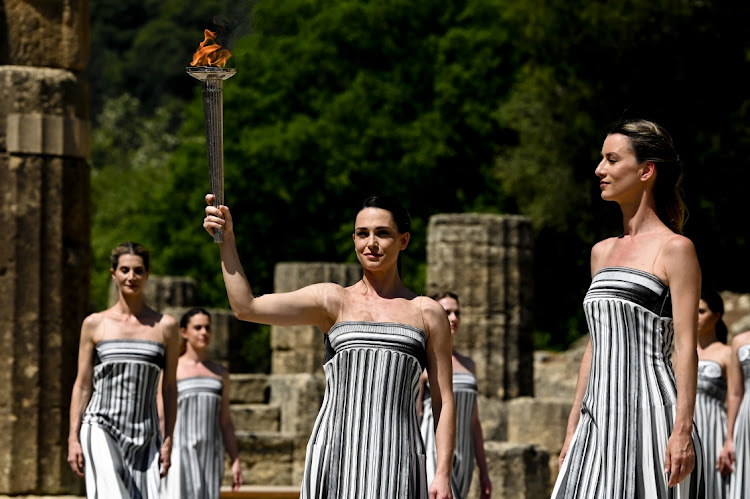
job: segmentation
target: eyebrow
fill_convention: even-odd
[[[389,226],[378,226],[374,228],[374,230],[389,229],[393,229]],[[368,227],[357,227],[356,226],[355,231],[362,230],[370,230],[370,228]]]

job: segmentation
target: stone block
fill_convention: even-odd
[[[32,133],[43,137],[48,136],[47,145],[55,143],[52,138],[61,143],[64,152],[65,144],[78,143],[80,152],[76,154],[65,154],[74,157],[87,157],[89,138],[84,136],[88,129],[88,107],[87,86],[81,76],[67,70],[37,67],[7,66],[0,65],[0,151],[7,150],[6,137],[9,131],[16,136],[12,148],[20,149],[21,137],[17,137],[18,133]],[[35,121],[42,120],[42,116],[46,120],[44,128],[29,132],[29,126]],[[59,121],[63,129],[52,126]],[[68,145],[68,150],[76,149]]]
[[[288,375],[273,375],[269,377],[271,388],[271,396],[270,403],[280,407],[281,415],[281,432],[292,433],[308,436],[311,434],[314,423],[322,403],[326,384],[324,375],[310,374],[292,374]]]
[[[457,293],[462,309],[462,328],[455,340],[457,350],[473,359],[477,365],[477,375],[480,393],[486,396],[506,399],[533,394],[533,285],[533,235],[531,222],[527,217],[489,214],[439,214],[430,218],[428,230],[427,263],[427,290],[429,294],[448,290]]]
[[[549,453],[542,447],[534,445],[498,442],[485,442],[485,448],[489,472],[493,487],[493,497],[520,499],[548,499],[551,492],[549,470]],[[472,488],[477,487],[479,483],[473,483]]]
[[[231,385],[230,392],[230,403],[251,404],[268,403],[270,399],[270,385],[268,375],[264,374],[230,374],[230,381]]]
[[[11,113],[7,117],[6,146],[8,152],[14,154],[37,154],[83,158],[90,158],[90,121],[56,115]]]
[[[83,70],[88,60],[90,51],[89,47],[90,41],[88,0],[4,0],[4,8],[0,10],[0,14],[4,14],[3,27],[7,29],[7,33],[0,37],[0,65],[20,65],[61,68],[79,71]]]
[[[280,428],[280,409],[277,405],[261,404],[235,404],[231,405],[230,410],[234,426],[237,431],[258,432],[278,432]]]
[[[570,411],[572,400],[562,399],[543,399],[527,397],[521,397],[506,402],[507,416],[507,441],[511,442],[529,444],[539,444],[553,454],[559,454],[565,437],[568,418]]]
[[[507,441],[508,427],[507,429],[508,422],[507,407],[506,409],[507,402],[496,398],[485,397],[480,395],[477,400],[477,404],[479,412],[479,417],[485,442],[494,441]]]
[[[298,443],[298,437],[292,434],[252,432],[241,432],[236,432],[243,475],[243,482],[248,485],[293,485],[293,471],[296,447]],[[225,466],[225,478],[224,483],[231,483],[230,468]]]

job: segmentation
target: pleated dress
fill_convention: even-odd
[[[301,493],[301,499],[422,499],[427,497],[424,456],[416,410],[420,374],[426,365],[426,336],[423,331],[408,325],[393,323],[346,321],[335,324],[326,335],[326,361],[324,365],[327,389],[308,444]]]
[[[467,499],[472,479],[475,460],[475,452],[472,428],[473,414],[477,399],[477,384],[476,377],[470,372],[453,372],[453,390],[456,412],[456,437],[451,478],[451,485],[454,499]],[[435,476],[437,463],[437,454],[432,406],[429,383],[426,383],[423,401],[423,411],[420,428],[426,451],[427,484],[431,483]]]
[[[674,425],[677,397],[676,383],[671,363],[671,352],[674,336],[669,288],[654,275],[635,269],[620,267],[607,267],[596,273],[584,300],[584,309],[590,333],[592,349],[591,367],[578,425],[559,473],[552,495],[552,499],[689,499],[705,497],[705,484],[700,440],[694,429],[693,439],[696,455],[694,471],[675,487],[669,488],[664,466],[666,446]]]
[[[730,476],[723,477],[716,468],[717,461],[725,440],[727,429],[727,418],[726,405],[727,383],[720,364],[711,360],[700,360],[698,367],[697,391],[694,418],[703,446],[707,499],[726,499],[729,490]]]
[[[177,380],[178,398],[178,408],[171,459],[171,467],[166,477],[162,482],[162,498],[175,499],[189,498],[194,499],[218,499],[224,472],[224,450],[220,424],[220,417],[223,383],[222,379],[206,376],[197,376]]]
[[[161,442],[156,400],[159,377],[164,365],[164,347],[161,343],[143,340],[106,340],[95,344],[95,351],[92,396],[82,419],[80,439],[84,456],[86,491],[88,498],[123,498],[142,499],[159,497],[160,467],[159,453]]]
[[[732,474],[729,499],[747,499],[750,495],[750,343],[740,346],[738,353],[739,359],[743,373],[744,383],[744,394],[735,423],[734,434],[735,456],[736,456],[735,469]]]

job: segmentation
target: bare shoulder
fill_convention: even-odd
[[[746,344],[750,343],[750,331],[745,331],[734,336],[732,340],[732,347],[737,349],[742,346]]]
[[[162,315],[159,321],[160,325],[167,328],[172,328],[177,327],[178,323],[176,319],[172,316],[167,314],[162,314]]]
[[[229,381],[229,371],[223,366],[217,362],[212,360],[204,361],[204,365],[211,371],[217,375],[222,377],[225,381]]]
[[[460,363],[468,370],[473,374],[476,376],[476,365],[474,361],[469,357],[464,355],[460,355],[459,358]]]
[[[613,237],[600,241],[593,246],[591,252],[591,259],[590,263],[591,267],[591,273],[592,277],[597,271],[601,269],[603,265],[602,263],[605,259],[606,255],[610,252],[617,238]]]
[[[437,330],[450,335],[450,328],[447,316],[444,307],[430,297],[422,297],[418,299],[421,312],[428,330],[426,334],[430,335]]]
[[[668,259],[679,258],[693,258],[696,254],[695,248],[693,242],[688,238],[682,235],[677,234],[673,234],[666,237],[668,238],[663,242],[662,252]]]
[[[97,329],[101,325],[105,319],[105,316],[101,313],[97,312],[89,315],[85,318],[82,324],[82,328],[85,330],[93,331]]]

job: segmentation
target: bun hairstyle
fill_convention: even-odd
[[[120,256],[127,254],[137,255],[141,257],[146,271],[150,271],[150,253],[143,245],[133,242],[123,242],[111,251],[110,258],[111,270],[116,270],[118,265]]]
[[[683,174],[682,165],[671,136],[663,127],[651,121],[645,120],[627,120],[620,123],[610,131],[608,135],[619,134],[629,137],[631,147],[639,164],[651,161],[656,165],[656,178],[654,186],[654,194],[659,218],[675,233],[682,234],[682,228],[687,216],[687,211],[682,196],[682,182]]]
[[[717,339],[726,344],[728,336],[728,329],[725,323],[723,322],[724,306],[723,300],[718,292],[714,290],[702,290],[701,295],[701,299],[705,301],[712,313],[720,315],[715,327]]]

